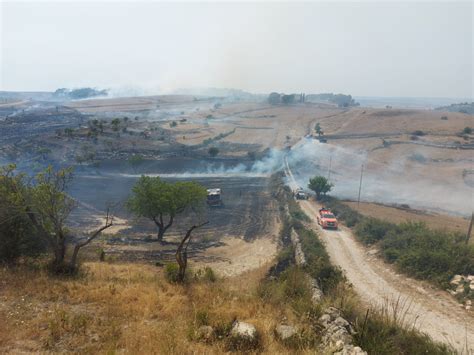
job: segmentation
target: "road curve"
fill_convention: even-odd
[[[395,272],[390,265],[384,263],[356,240],[351,230],[343,226],[337,231],[322,230],[316,222],[316,215],[319,207],[315,201],[300,201],[300,206],[307,215],[311,217],[314,227],[325,244],[333,264],[338,265],[344,271],[347,278],[366,305],[375,307],[379,309],[384,308],[392,312],[394,307],[398,309],[397,314],[403,317],[403,321],[410,325],[431,336],[434,340],[446,343],[452,346],[462,354],[474,354],[474,312],[467,311],[445,291],[436,289],[424,282],[408,278]],[[285,160],[285,171],[292,189],[298,187],[289,166]]]

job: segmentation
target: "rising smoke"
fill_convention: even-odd
[[[473,209],[472,188],[462,183],[448,183],[436,179],[410,162],[410,157],[404,157],[384,163],[378,162],[370,158],[366,151],[351,149],[330,144],[323,144],[311,139],[308,139],[294,147],[288,155],[288,161],[296,180],[301,187],[306,187],[310,177],[317,175],[327,176],[334,185],[332,193],[336,197],[357,200],[362,166],[364,165],[361,195],[361,200],[392,204],[407,204],[411,207],[469,215]]]

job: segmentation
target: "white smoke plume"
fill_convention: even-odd
[[[473,189],[461,182],[446,183],[427,174],[408,163],[408,156],[383,164],[372,160],[366,151],[354,150],[329,144],[324,144],[312,139],[307,139],[293,148],[288,155],[288,162],[297,181],[303,188],[307,186],[309,178],[318,175],[329,177],[334,186],[332,193],[336,197],[357,200],[361,173],[361,166],[364,165],[361,195],[361,201],[367,201],[385,203],[407,204],[412,207],[438,211],[442,211],[465,215],[470,215],[473,208]]]

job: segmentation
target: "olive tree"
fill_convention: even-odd
[[[2,181],[5,181],[5,176],[11,176],[6,188],[10,193],[14,202],[10,206],[11,211],[27,220],[29,226],[33,228],[35,235],[49,247],[53,254],[52,269],[55,273],[74,273],[77,269],[77,255],[81,247],[88,244],[104,230],[112,225],[112,218],[109,217],[109,212],[104,226],[93,232],[86,238],[88,242],[82,246],[83,242],[76,243],[73,257],[69,262],[65,261],[69,239],[72,243],[76,240],[67,226],[67,221],[71,213],[76,206],[76,201],[66,193],[68,185],[72,179],[72,168],[61,169],[56,171],[50,166],[36,175],[32,180],[26,181],[25,175],[19,174],[14,179],[14,165],[8,171],[8,175],[2,175]]]
[[[130,211],[138,217],[144,217],[152,220],[158,229],[157,234],[158,241],[162,242],[166,231],[172,226],[176,216],[184,212],[186,209],[196,207],[204,202],[207,195],[206,189],[198,183],[192,182],[178,182],[172,183],[163,181],[160,177],[154,177],[142,176],[137,182],[132,189],[132,194],[127,202],[127,206]]]
[[[15,165],[9,165],[4,167],[0,167],[0,263],[13,264],[21,257],[37,255],[45,250],[45,243],[37,237],[36,233],[27,216],[23,213],[24,209],[20,195],[27,186],[26,174],[14,174]]]
[[[309,179],[309,181],[308,188],[315,192],[316,194],[316,199],[319,200],[322,194],[323,195],[324,195],[332,189],[333,185],[325,177],[321,176],[316,176],[314,177]]]

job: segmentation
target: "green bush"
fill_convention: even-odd
[[[177,283],[178,281],[179,265],[176,263],[167,263],[165,267],[165,277],[168,282],[173,283]]]
[[[209,267],[204,267],[203,269],[199,269],[194,275],[196,280],[201,280],[209,282],[214,282],[218,279],[217,278],[213,269]]]
[[[355,229],[355,232],[358,238],[365,244],[370,245],[375,243],[383,239],[387,233],[395,229],[397,225],[377,219],[373,218],[365,218],[359,223],[358,223]]]
[[[426,279],[442,287],[447,287],[450,279],[456,274],[474,274],[474,247],[471,245],[465,245],[463,236],[459,234],[436,230],[432,230],[421,223],[402,223],[387,233],[381,242],[380,247],[384,256],[387,261],[394,263],[405,273],[420,279]]]
[[[295,229],[299,236],[307,261],[307,264],[304,269],[315,279],[319,282],[319,285],[324,293],[328,292],[335,287],[341,282],[345,280],[342,272],[339,268],[332,265],[330,261],[329,256],[323,244],[319,239],[316,233],[312,230],[307,229],[300,225],[295,227]]]
[[[395,318],[387,315],[390,313],[378,312],[377,313],[371,312],[367,318],[362,320],[358,319],[353,323],[355,327],[355,335],[354,337],[355,343],[370,354],[386,355],[397,354],[404,354],[408,355],[415,354],[431,354],[435,355],[454,354],[457,353],[448,346],[443,344],[434,342],[429,336],[418,331],[413,327],[407,325],[402,322],[403,314],[397,314]]]

